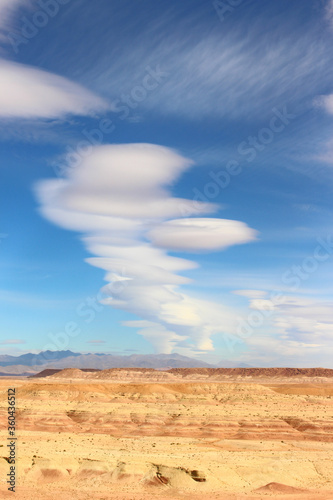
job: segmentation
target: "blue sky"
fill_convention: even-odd
[[[179,2],[108,0],[0,0],[0,148],[2,217],[0,230],[1,280],[0,289],[2,326],[0,352],[15,354],[49,348],[88,352],[136,353],[177,352],[213,363],[222,359],[259,366],[330,366],[333,352],[333,237],[332,233],[333,69],[333,2],[323,0],[211,2],[195,0]]]

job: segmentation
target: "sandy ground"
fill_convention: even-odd
[[[50,377],[45,379],[0,379],[0,494],[1,498],[13,498],[13,493],[7,490],[6,475],[9,471],[7,444],[7,387],[16,387],[17,421],[17,478],[15,498],[25,500],[84,499],[111,500],[182,499],[186,500],[245,499],[333,499],[333,384],[322,382],[285,380],[284,383],[232,382],[171,382],[134,381],[82,380]]]

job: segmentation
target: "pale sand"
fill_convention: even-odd
[[[333,385],[326,383],[287,383],[283,384],[237,383],[176,382],[164,383],[145,380],[120,383],[101,380],[58,379],[53,377],[45,379],[0,379],[1,410],[0,415],[1,430],[0,497],[27,500],[83,500],[87,499],[108,500],[184,499],[188,500],[243,499],[333,499]],[[7,456],[6,388],[17,387],[17,428],[18,444],[17,483],[16,494],[7,491],[5,480],[10,466],[3,457]]]

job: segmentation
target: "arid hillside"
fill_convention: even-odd
[[[102,370],[90,369],[67,368],[62,370],[45,370],[32,376],[35,378],[74,379],[95,380],[134,381],[151,382],[194,381],[225,382],[238,380],[243,383],[246,382],[256,381],[271,383],[272,381],[279,382],[300,382],[327,383],[333,382],[333,370],[322,368],[209,368],[175,368],[167,370],[158,370],[150,368],[114,368]]]
[[[241,383],[237,377],[226,382],[190,380],[174,372],[156,372],[152,370],[108,370],[92,372],[68,369],[44,378],[0,380],[0,412],[1,442],[5,444],[7,436],[7,386],[16,387],[17,395],[18,460],[19,481],[16,498],[23,500],[52,500],[60,498],[67,500],[181,500],[246,500],[273,499],[332,500],[333,494],[333,383],[315,382],[308,375],[295,384],[295,377],[284,377],[284,384],[272,376],[269,384],[257,377],[256,382]],[[3,445],[0,462],[1,474],[0,493],[2,498],[9,498],[4,479],[8,468],[8,452]],[[129,380],[133,376],[142,380]],[[150,377],[162,377],[156,381]]]

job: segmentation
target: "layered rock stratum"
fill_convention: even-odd
[[[278,499],[331,500],[333,496],[333,383],[326,371],[297,372],[284,371],[254,372],[244,379],[238,372],[202,371],[197,369],[160,371],[148,369],[133,369],[93,371],[68,369],[39,378],[0,380],[1,471],[0,498],[10,498],[4,480],[8,471],[7,432],[7,387],[16,387],[18,443],[18,476],[17,499],[125,500],[162,499],[211,500],[224,499],[237,500]]]

